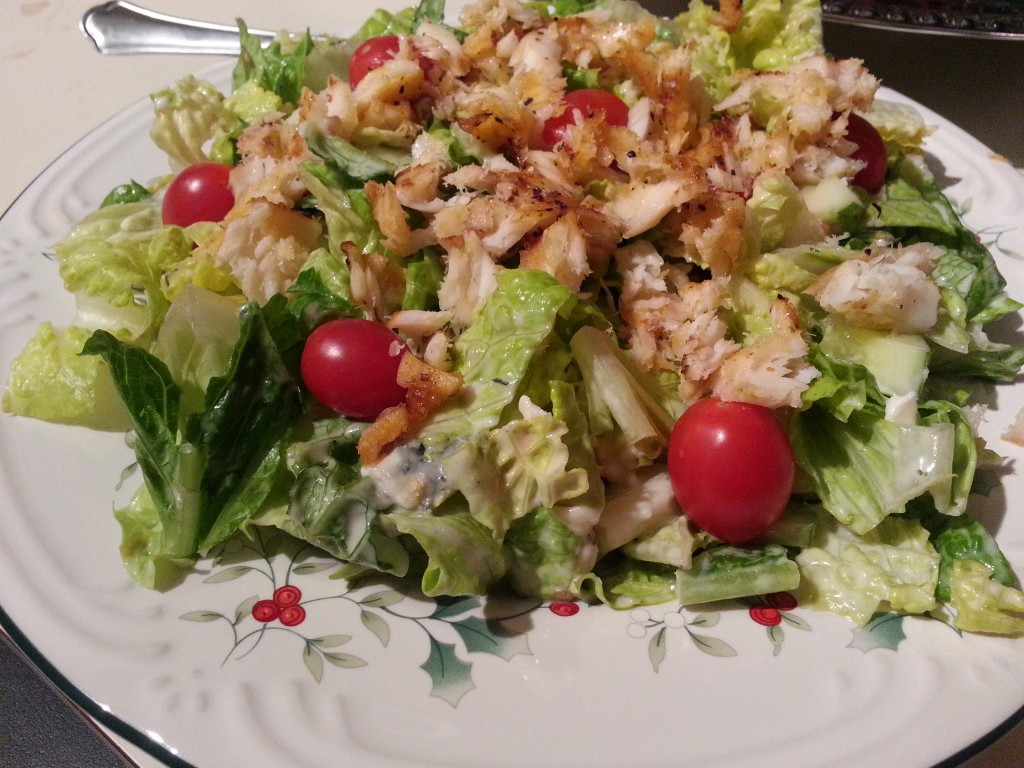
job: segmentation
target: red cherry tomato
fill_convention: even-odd
[[[577,122],[576,114],[580,113],[583,117],[592,117],[601,112],[607,124],[624,127],[628,124],[629,108],[619,97],[609,91],[598,89],[581,89],[567,92],[564,98],[566,108],[561,114],[546,121],[542,129],[542,141],[547,149],[552,149],[564,139],[567,128]]]
[[[328,407],[341,414],[357,420],[373,420],[385,409],[403,402],[406,390],[397,383],[397,374],[401,358],[406,348],[399,336],[382,324],[358,318],[344,318],[329,321],[320,326],[308,337],[301,357],[300,368],[304,383],[315,398]]]
[[[208,162],[190,166],[182,170],[171,182],[165,191],[162,206],[162,219],[164,224],[185,227],[200,221],[221,221],[235,204],[234,196],[229,185],[230,165]]]
[[[673,491],[687,518],[716,538],[732,545],[746,544],[764,534],[780,517],[791,495],[795,471],[792,450],[785,432],[768,408],[754,404],[706,398],[690,406],[679,419],[671,433],[668,450],[668,465]]]
[[[386,35],[366,39],[355,50],[349,60],[349,81],[351,88],[355,88],[362,79],[371,71],[381,66],[396,56],[400,47],[400,37],[392,35]],[[419,64],[425,75],[429,75],[434,64],[432,60],[424,56],[419,56]]]
[[[349,65],[349,80],[351,87],[355,88],[362,79],[371,71],[381,66],[394,57],[398,53],[400,45],[399,37],[392,35],[367,38],[355,50],[350,58]]]
[[[888,159],[886,148],[883,139],[875,127],[861,116],[853,113],[848,115],[847,139],[857,145],[852,157],[864,163],[864,167],[854,176],[853,183],[872,194],[880,190],[885,178]]]

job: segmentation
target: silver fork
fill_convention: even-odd
[[[81,21],[81,28],[84,34],[92,40],[99,52],[112,55],[147,53],[176,53],[236,55],[240,52],[238,27],[181,18],[148,10],[123,0],[112,0],[87,10]],[[250,29],[249,33],[268,43],[276,34],[267,30]]]

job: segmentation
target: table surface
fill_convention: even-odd
[[[4,142],[4,173],[0,175],[0,211],[4,210],[46,165],[88,131],[123,109],[185,74],[210,64],[210,57],[175,55],[108,57],[98,54],[79,31],[79,20],[94,0],[20,0],[0,4],[0,132]],[[834,55],[862,57],[882,81],[955,122],[1019,166],[1024,164],[1024,42],[970,40],[931,35],[882,32],[844,25],[827,24],[826,45]],[[158,762],[88,723],[9,643],[0,641],[0,768],[123,768],[130,765],[158,768]],[[332,1],[307,2],[298,20],[286,4],[271,0],[246,0],[244,13],[251,26],[275,29],[300,26],[330,30]],[[144,5],[158,11],[230,24],[239,11],[238,0],[152,0]],[[964,768],[1008,768],[1020,765],[1024,754],[1024,725],[1018,725],[993,746],[964,764]],[[668,14],[679,5],[668,0],[645,0],[652,10]],[[54,119],[54,104],[59,104],[61,118]],[[118,88],[103,87],[116,81]]]

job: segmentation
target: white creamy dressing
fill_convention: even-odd
[[[409,443],[397,447],[373,467],[363,467],[362,474],[373,482],[384,507],[394,505],[406,510],[431,509],[449,494],[447,479],[441,466],[425,457],[421,443]]]

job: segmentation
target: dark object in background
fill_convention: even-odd
[[[826,21],[824,38],[827,51],[833,56],[861,58],[883,84],[900,92],[947,118],[1019,167],[1024,167],[1024,37],[1007,39],[884,30]],[[1023,6],[1019,12],[1020,23],[1024,25]]]
[[[926,30],[937,33],[953,33],[972,35],[1024,35],[1024,4],[1019,0],[822,0],[821,5],[825,17],[855,23],[870,23],[903,26],[913,30]]]

